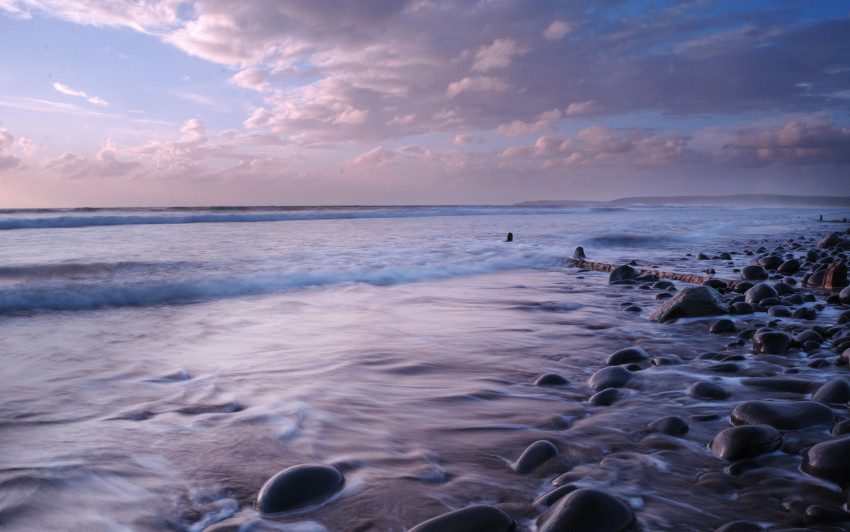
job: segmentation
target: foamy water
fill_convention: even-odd
[[[653,294],[612,290],[605,274],[578,274],[563,263],[580,244],[591,257],[615,262],[635,258],[682,271],[700,271],[706,265],[687,259],[687,253],[724,251],[751,241],[824,231],[815,219],[830,211],[713,208],[545,209],[443,207],[429,208],[16,211],[0,213],[0,327],[0,528],[11,530],[202,530],[221,521],[248,530],[404,530],[432,516],[477,502],[513,504],[522,530],[534,530],[532,501],[547,490],[555,471],[518,476],[509,466],[529,443],[542,438],[557,442],[589,485],[603,486],[643,508],[640,518],[654,529],[699,530],[732,517],[726,494],[679,500],[694,479],[670,474],[690,459],[675,453],[622,452],[633,429],[669,411],[699,413],[718,406],[649,400],[683,377],[676,369],[662,369],[624,409],[589,407],[584,383],[611,352],[636,343],[660,356],[672,351],[684,357],[721,348],[720,339],[704,334],[699,323],[664,328],[620,309],[627,300],[651,309]],[[305,462],[331,463],[346,473],[346,487],[332,502],[308,512],[268,520],[252,509],[252,500],[264,480],[283,468]],[[532,386],[537,375],[557,371],[574,383],[562,390]],[[697,429],[682,445],[696,448],[701,429]],[[516,241],[503,242],[508,230]]]

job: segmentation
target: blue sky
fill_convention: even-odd
[[[747,193],[850,195],[850,6],[843,2],[665,2],[484,0],[325,2],[301,0],[191,1],[0,0],[0,44],[6,52],[0,59],[0,207],[255,204],[511,203],[537,199],[611,199],[622,196]]]

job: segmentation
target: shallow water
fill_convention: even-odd
[[[0,403],[0,526],[5,530],[198,530],[218,526],[256,530],[404,530],[430,517],[475,503],[500,504],[528,531],[542,510],[532,504],[562,472],[579,485],[601,487],[629,502],[647,530],[710,530],[736,518],[783,524],[790,521],[782,502],[805,486],[806,498],[841,506],[841,490],[787,467],[800,457],[777,451],[749,470],[723,472],[727,465],[707,451],[707,442],[728,423],[729,411],[742,400],[767,396],[768,392],[742,384],[742,377],[777,375],[802,361],[752,357],[746,347],[727,347],[734,337],[707,334],[709,319],[659,325],[648,321],[657,291],[607,286],[607,274],[575,271],[562,263],[581,244],[592,258],[615,261],[636,258],[682,271],[699,271],[707,265],[693,260],[694,253],[742,249],[824,230],[813,211],[646,209],[593,211],[561,210],[404,216],[404,209],[369,217],[272,221],[219,220],[214,223],[175,223],[175,212],[144,212],[145,216],[173,216],[172,223],[91,225],[0,231],[0,357],[3,381]],[[328,504],[292,515],[263,517],[251,505],[264,480],[290,465],[316,462],[337,466],[347,476],[344,490]],[[654,356],[675,355],[687,362],[680,366],[650,367],[638,373],[623,399],[611,407],[592,406],[586,381],[614,350],[638,344]],[[561,450],[561,458],[526,476],[510,468],[530,442],[550,439]],[[721,380],[733,393],[729,400],[709,402],[689,398],[684,390],[696,380]],[[711,372],[711,361],[695,359],[707,350],[748,356],[735,377]],[[689,419],[690,431],[682,439],[647,433],[646,424],[667,414]],[[562,374],[572,382],[564,387],[534,387],[533,380],[547,371]],[[812,429],[791,439],[824,439],[826,429]],[[784,481],[759,478],[774,465],[782,468]],[[805,370],[824,382],[840,368]],[[718,420],[694,422],[688,416],[717,412]],[[720,274],[732,277],[730,265],[714,262]],[[10,219],[32,219],[34,212],[5,214]],[[511,245],[501,241],[509,229],[517,238]],[[642,312],[625,312],[626,302],[641,306]],[[99,211],[70,216],[106,216]],[[749,257],[735,256],[738,267]]]

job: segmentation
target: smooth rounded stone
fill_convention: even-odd
[[[673,297],[673,295],[668,292],[661,292],[657,294],[654,297],[655,300],[665,300],[669,299]]]
[[[790,377],[759,377],[755,378],[744,379],[740,382],[746,386],[759,388],[779,392],[787,392],[803,394],[808,394],[813,392],[819,388],[821,384],[819,382],[815,382],[805,379]]]
[[[569,384],[569,381],[561,375],[553,373],[547,373],[538,377],[534,384],[538,386],[557,386]]]
[[[710,327],[709,332],[716,334],[728,332],[736,332],[735,322],[731,320],[726,318],[715,321]]]
[[[618,388],[607,388],[591,396],[588,401],[592,404],[598,406],[610,406],[623,397],[623,395]]]
[[[781,281],[773,284],[774,288],[778,291],[777,292],[780,296],[792,293],[794,289],[789,285]]]
[[[673,436],[678,436],[686,434],[688,432],[689,428],[688,424],[680,418],[675,416],[667,416],[658,419],[649,424],[649,427],[656,432]]]
[[[841,303],[845,305],[850,305],[850,286],[843,288],[839,293],[839,298]]]
[[[733,291],[737,293],[744,294],[748,290],[753,287],[757,283],[750,281],[743,280],[735,284]]]
[[[764,308],[767,308],[778,305],[781,303],[780,299],[776,297],[769,297],[759,301],[758,305]]]
[[[780,430],[801,430],[821,425],[832,425],[835,421],[835,415],[831,409],[820,402],[810,401],[747,401],[740,404],[732,411],[731,422],[735,425],[768,425]]]
[[[850,480],[850,435],[844,435],[839,437],[816,444],[804,453],[801,468],[804,472],[813,476],[845,484]]]
[[[753,337],[753,348],[756,352],[772,354],[784,354],[787,350],[793,338],[787,333],[781,331],[777,331],[767,328],[762,328],[757,330]]]
[[[768,310],[768,315],[775,317],[792,317],[792,312],[788,307],[781,305],[773,305]]]
[[[606,363],[608,366],[612,366],[626,364],[634,362],[643,362],[650,359],[650,355],[640,348],[636,347],[631,347],[619,350],[609,356]]]
[[[734,314],[751,314],[755,312],[755,308],[752,304],[744,302],[737,302],[732,305],[731,311],[732,310]]]
[[[841,237],[839,233],[830,233],[825,236],[818,242],[817,247],[821,249],[831,248],[841,242]]]
[[[630,371],[620,366],[610,366],[602,369],[593,374],[588,381],[588,386],[596,391],[601,391],[608,388],[617,388],[625,386],[633,376]]]
[[[786,275],[790,275],[796,273],[800,268],[802,264],[799,260],[795,258],[791,258],[782,263],[777,269],[778,272]]]
[[[730,396],[730,392],[725,388],[717,383],[706,381],[701,381],[695,383],[688,388],[687,392],[689,396],[699,399],[712,400],[720,400],[728,398]]]
[[[750,265],[742,267],[740,274],[742,280],[752,280],[754,281],[768,278],[768,273],[762,265]]]
[[[528,446],[516,462],[514,468],[517,473],[524,474],[529,473],[537,468],[545,462],[559,454],[559,452],[555,445],[546,440],[539,440]]]
[[[623,265],[614,269],[609,275],[609,284],[614,282],[637,278],[640,276],[640,272],[635,268],[629,265]]]
[[[710,256],[704,253],[701,252],[696,255],[696,260],[710,260]]]
[[[800,343],[804,343],[810,341],[814,341],[818,343],[823,343],[823,336],[819,333],[815,331],[810,329],[811,330],[806,330],[799,333],[793,338]]]
[[[845,420],[838,423],[832,428],[831,433],[834,437],[841,436],[846,434],[850,434],[850,420]]]
[[[665,290],[670,288],[674,288],[675,286],[673,282],[668,280],[658,280],[650,286],[655,289]]]
[[[796,305],[801,305],[805,303],[805,302],[802,296],[798,294],[793,294],[789,296],[782,298],[781,301],[782,304],[787,306]]]
[[[708,286],[717,290],[722,290],[727,288],[727,284],[725,281],[718,279],[708,279],[700,283],[704,286]]]
[[[778,297],[778,293],[774,287],[771,284],[764,282],[755,285],[745,292],[745,302],[753,304],[759,303],[764,299],[775,297]]]
[[[344,477],[338,470],[332,467],[318,464],[302,464],[285,469],[272,477],[263,485],[258,494],[256,503],[259,510],[264,513],[280,513],[320,503],[328,499],[340,489],[344,482]]]
[[[734,461],[757,456],[775,451],[781,446],[782,440],[781,433],[773,427],[766,425],[743,425],[725,429],[716,435],[709,445],[710,450],[717,456],[728,461]]]
[[[842,404],[850,402],[850,382],[843,378],[837,377],[822,385],[812,396],[812,400],[820,403],[829,404]]]
[[[817,317],[817,313],[815,309],[806,307],[802,307],[794,310],[792,317],[796,319],[802,319],[810,321],[815,319]]]
[[[533,504],[536,506],[543,506],[548,507],[554,504],[563,497],[568,494],[580,488],[574,484],[568,484],[560,486],[536,499]]]
[[[594,489],[585,488],[574,491],[562,498],[554,505],[541,515],[537,523],[539,532],[587,531],[610,532],[617,532],[626,530],[633,524],[634,516],[632,509],[618,499],[605,492]]]
[[[475,531],[510,532],[515,530],[516,525],[513,519],[501,509],[487,505],[475,505],[450,512],[428,520],[411,528],[408,532],[466,532]]]
[[[731,254],[727,252],[720,252],[718,256],[720,260],[728,260],[726,261],[732,260]]]
[[[726,314],[729,310],[727,305],[718,291],[708,286],[695,286],[682,289],[672,298],[664,303],[649,316],[650,321],[664,322],[674,320],[680,317],[693,317]]]
[[[714,532],[765,532],[767,529],[756,523],[749,521],[733,521],[735,522],[728,523],[714,530]]]
[[[836,318],[836,324],[838,325],[842,325],[848,323],[850,323],[850,309],[839,314]]]
[[[773,270],[777,269],[784,263],[784,259],[782,257],[775,255],[769,255],[759,259],[758,263],[768,270]]]
[[[642,311],[641,307],[634,305],[632,305],[625,308],[624,311],[631,312],[640,312]]]

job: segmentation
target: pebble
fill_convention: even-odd
[[[685,434],[688,432],[689,428],[688,424],[680,418],[675,416],[667,416],[658,419],[648,425],[653,430],[660,433],[675,436],[680,436]]]
[[[257,508],[264,513],[281,513],[320,503],[328,499],[340,489],[344,482],[344,477],[338,470],[332,467],[318,464],[303,464],[288,468],[271,477],[261,488],[257,497]]]
[[[834,481],[840,484],[847,484],[850,479],[850,435],[844,435],[839,437],[816,444],[804,454],[801,469],[805,472],[816,477]]]
[[[602,369],[593,374],[588,381],[589,386],[596,391],[601,391],[608,388],[617,388],[625,386],[632,378],[633,374],[628,370],[620,366],[610,366]]]
[[[753,348],[756,352],[774,354],[784,354],[787,350],[791,342],[792,338],[789,334],[781,331],[777,331],[769,328],[762,328],[757,330],[753,337]]]
[[[732,411],[731,418],[732,423],[736,425],[748,424],[753,425],[768,425],[780,430],[801,430],[821,425],[831,425],[835,423],[835,415],[831,409],[819,402],[809,401],[747,401],[740,404]]]
[[[555,445],[546,440],[540,440],[529,445],[516,462],[514,468],[517,473],[526,474],[536,469],[545,462],[554,457],[558,456],[559,452]]]
[[[637,347],[630,347],[618,351],[609,356],[606,363],[609,366],[613,366],[631,363],[634,362],[643,362],[650,359],[650,355],[642,349]]]
[[[569,384],[569,381],[561,375],[552,373],[548,373],[537,378],[537,380],[533,383],[538,386],[557,386]]]
[[[716,321],[710,326],[709,332],[716,334],[728,332],[735,332],[736,330],[735,324],[732,320],[724,318]]]
[[[588,401],[592,404],[598,406],[610,406],[623,397],[622,393],[616,388],[608,388],[591,396]]]
[[[428,520],[411,528],[408,532],[469,532],[473,531],[508,532],[515,530],[516,525],[513,519],[501,509],[487,505],[475,505],[450,512]]]
[[[562,498],[539,518],[537,523],[539,532],[585,531],[613,532],[624,531],[630,527],[634,520],[634,514],[628,506],[608,493],[594,489],[585,488],[574,491]]]
[[[725,429],[715,436],[709,445],[710,450],[717,456],[728,461],[734,461],[746,458],[750,458],[775,451],[781,446],[782,437],[779,431],[773,427],[766,425],[744,425]]]
[[[721,400],[729,397],[730,393],[727,389],[720,385],[713,382],[705,381],[700,381],[690,386],[687,391],[688,395],[694,398],[710,400]]]

